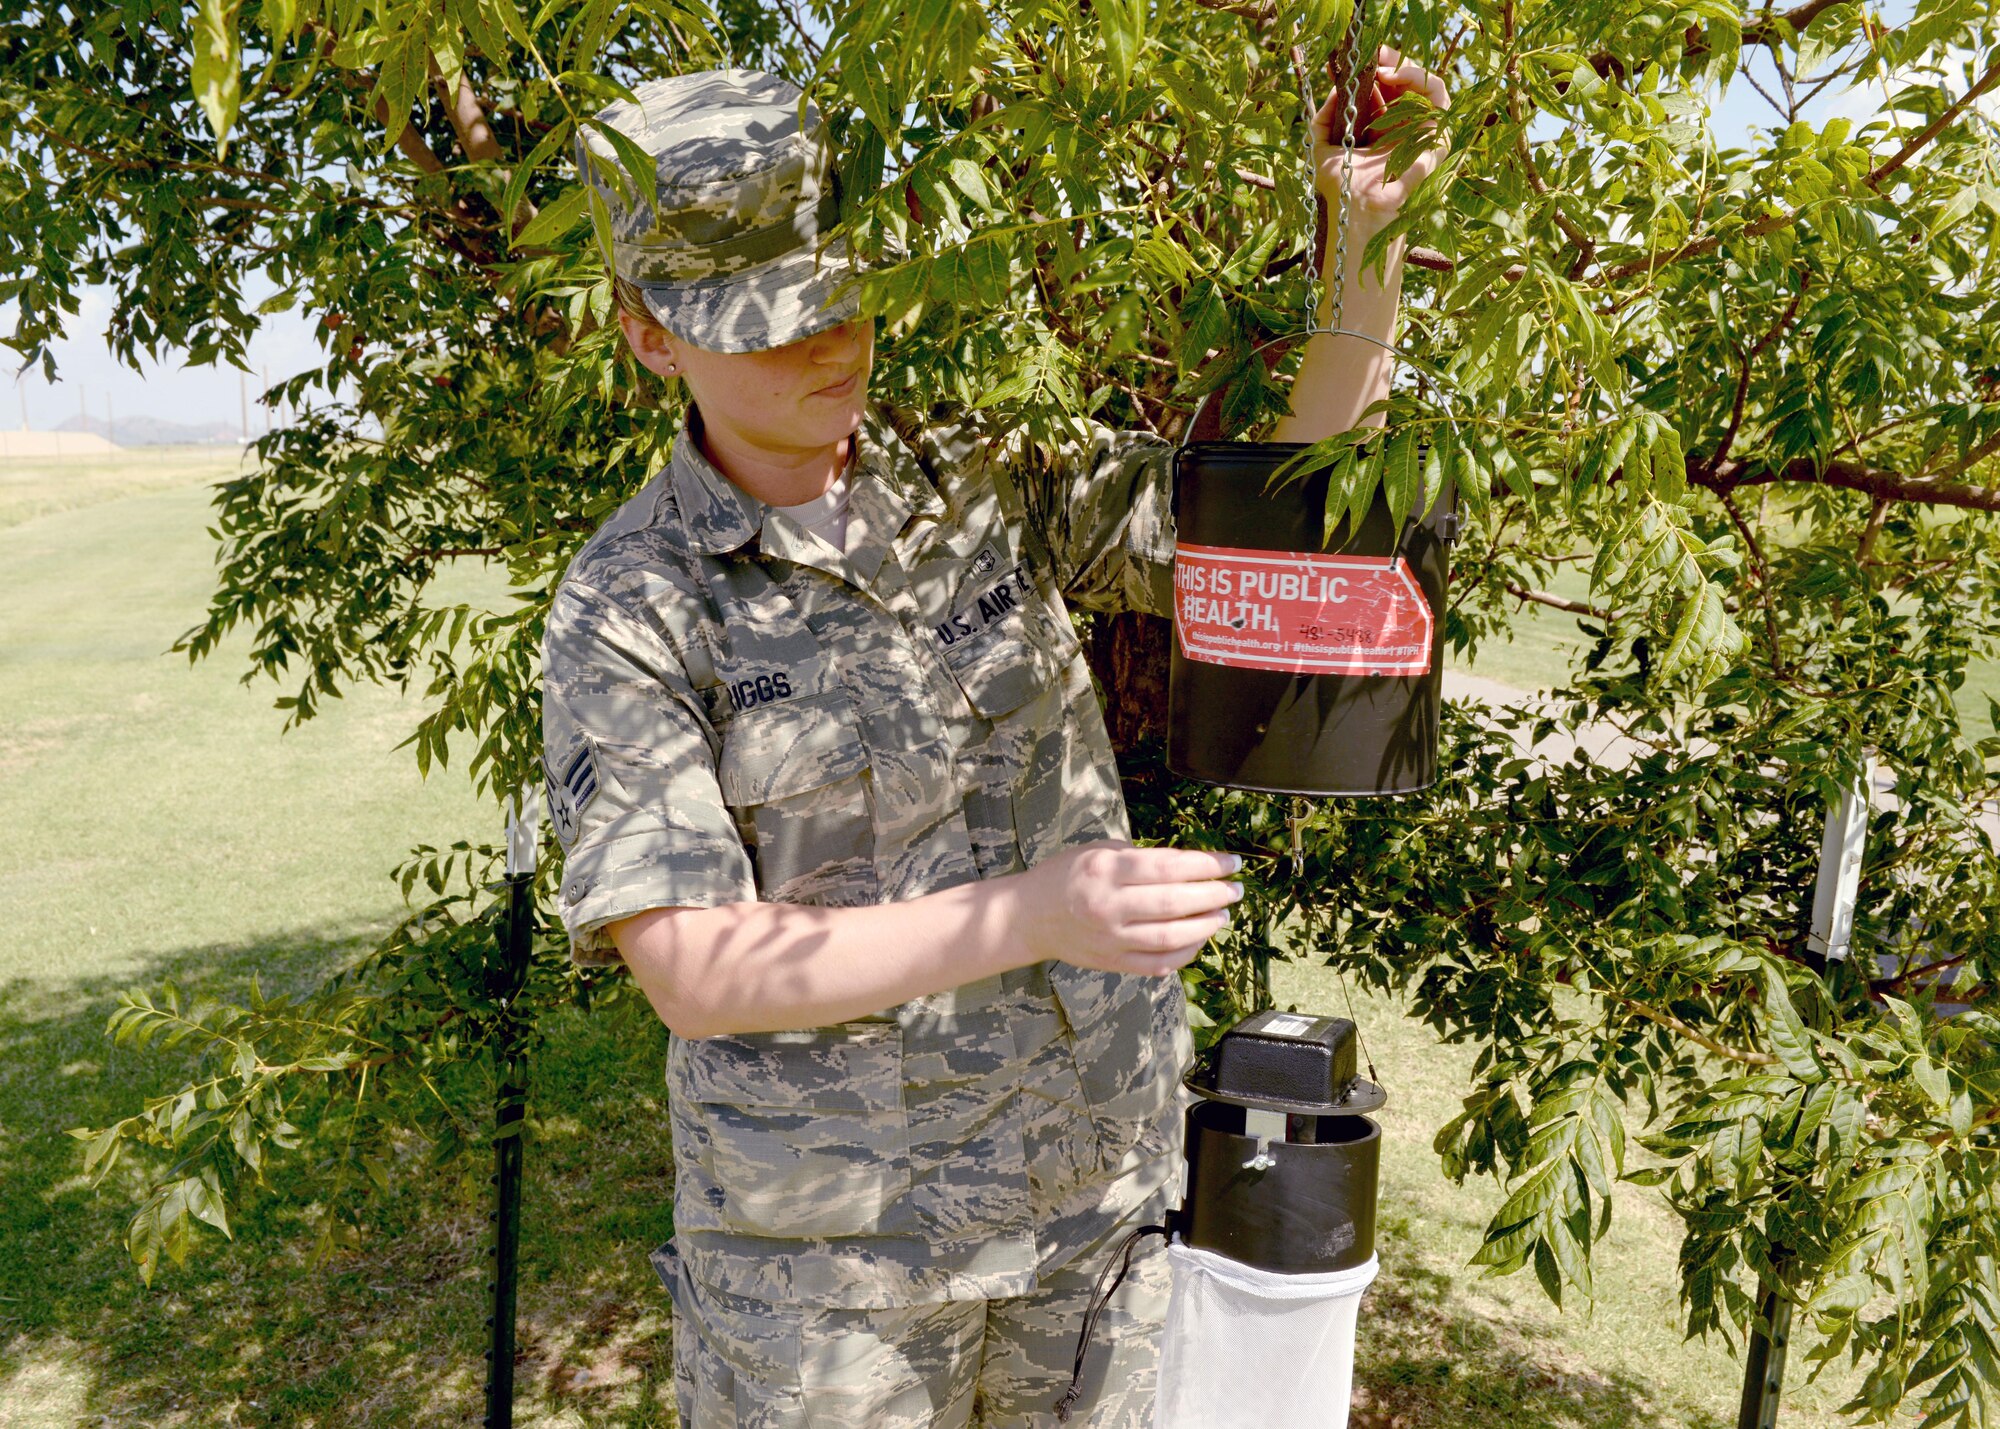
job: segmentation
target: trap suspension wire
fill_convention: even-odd
[[[1347,249],[1352,206],[1354,149],[1361,136],[1357,132],[1364,61],[1364,38],[1368,23],[1368,0],[1356,0],[1338,53],[1339,89],[1344,97],[1339,139],[1342,153],[1340,194],[1332,219],[1335,244],[1330,323],[1318,324],[1318,296],[1324,281],[1316,237],[1307,240],[1303,326],[1294,336],[1308,338],[1316,334],[1343,335],[1368,341],[1408,364],[1416,374],[1420,396],[1427,381],[1437,387],[1442,399],[1438,404],[1461,451],[1467,450],[1457,420],[1458,388],[1406,346],[1343,326]],[[1312,93],[1303,33],[1289,51],[1301,103],[1301,122],[1308,132],[1303,152],[1303,187],[1307,208],[1313,207],[1317,194],[1317,169],[1310,128],[1319,106]],[[1372,60],[1367,64],[1368,82],[1373,87]]]
[[[1343,326],[1347,241],[1352,203],[1353,152],[1358,140],[1359,88],[1367,14],[1367,0],[1356,0],[1343,41],[1340,90],[1345,99],[1340,132],[1342,167],[1340,195],[1334,216],[1335,256],[1331,320],[1324,328],[1317,324],[1318,293],[1322,280],[1316,237],[1308,239],[1304,337],[1320,332],[1362,337],[1387,348],[1394,356],[1409,357],[1396,346]],[[1302,122],[1308,129],[1304,152],[1304,191],[1309,205],[1317,192],[1317,172],[1310,128],[1319,107],[1312,93],[1303,44],[1294,44],[1289,51],[1300,94]],[[1303,878],[1305,863],[1303,834],[1312,812],[1312,802],[1303,795],[1291,796],[1288,809],[1289,863],[1295,887]],[[1353,1006],[1351,986],[1344,968],[1337,975],[1370,1080],[1380,1082]],[[1275,1005],[1269,978],[1269,951],[1259,955],[1255,990],[1261,1008]],[[1316,910],[1301,900],[1309,941]]]
[[[1302,882],[1305,866],[1303,834],[1313,811],[1312,801],[1304,795],[1293,795],[1288,802],[1289,863],[1294,888]],[[1355,1028],[1358,1049],[1370,1082],[1380,1085],[1381,1079],[1372,1062],[1361,1020],[1356,1013],[1349,976],[1345,968],[1338,968],[1336,975],[1346,1006],[1349,1020]],[[1319,917],[1319,907],[1301,898],[1298,904],[1305,921],[1305,944],[1309,950],[1314,942],[1314,927]],[[1275,1006],[1268,980],[1268,951],[1261,955],[1259,973],[1259,992],[1262,999],[1261,1007]],[[1276,943],[1273,936],[1266,939],[1267,945]]]

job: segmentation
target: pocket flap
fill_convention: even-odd
[[[717,777],[726,802],[733,806],[751,806],[814,789],[856,773],[870,762],[846,690],[838,688],[741,713],[724,727]]]
[[[698,1101],[746,1107],[796,1107],[853,1112],[898,1110],[902,1104],[902,1032],[895,1022],[846,1024],[818,1029],[719,1036],[676,1043],[686,1093]]]
[[[1018,605],[996,620],[968,645],[955,646],[946,652],[946,661],[974,710],[989,719],[1020,707],[1051,684],[1056,664],[1044,646],[1040,632],[1032,628]]]

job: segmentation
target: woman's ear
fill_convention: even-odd
[[[677,340],[660,324],[620,308],[617,314],[627,343],[642,366],[664,377],[679,376],[680,363],[677,351]]]

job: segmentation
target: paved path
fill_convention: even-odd
[[[1528,751],[1528,731],[1516,731],[1517,745],[1551,768],[1566,762],[1575,749],[1581,746],[1596,761],[1616,767],[1637,757],[1648,747],[1598,722],[1573,731],[1559,729]],[[1443,679],[1443,697],[1472,699],[1494,706],[1533,707],[1549,698],[1543,693],[1525,690],[1462,671],[1447,669]],[[2000,801],[1991,801],[1979,815],[1978,822],[1996,841],[2000,841]],[[1894,808],[1897,802],[1891,792],[1894,783],[1887,775],[1877,774],[1873,804],[1879,808]]]

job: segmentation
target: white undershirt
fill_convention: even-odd
[[[784,513],[818,536],[836,551],[844,553],[848,522],[848,482],[844,473],[818,498],[798,505],[778,506],[772,508]]]

